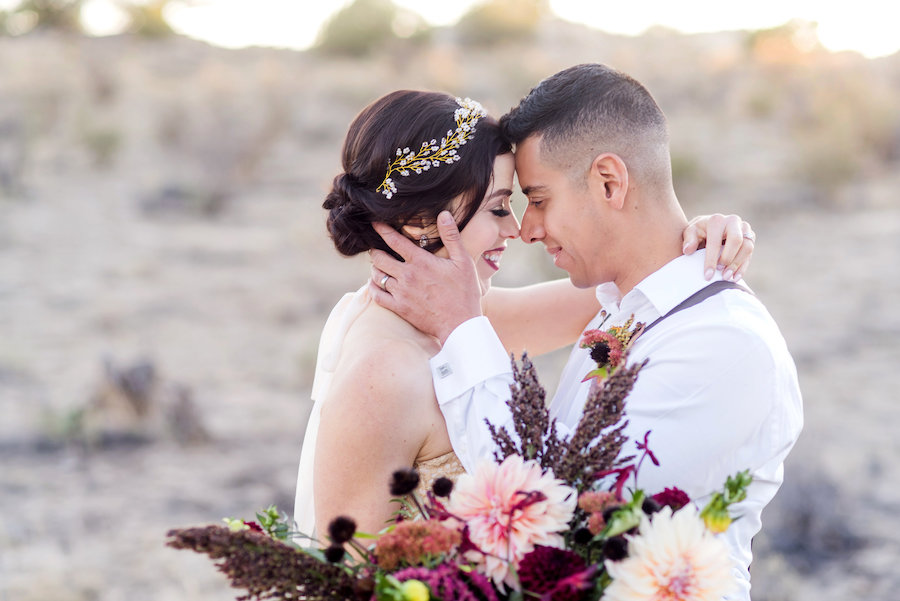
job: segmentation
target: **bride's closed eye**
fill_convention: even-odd
[[[499,218],[503,218],[508,216],[512,214],[511,208],[510,204],[511,204],[509,195],[506,195],[501,201],[490,209],[490,212],[495,216]]]

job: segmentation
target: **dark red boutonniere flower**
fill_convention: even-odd
[[[581,348],[590,349],[590,356],[597,364],[597,368],[589,372],[582,381],[596,378],[601,380],[607,378],[618,366],[622,364],[628,348],[644,328],[644,323],[635,323],[633,314],[624,324],[606,329],[592,329],[584,331],[580,344]],[[602,324],[609,316],[605,315]]]

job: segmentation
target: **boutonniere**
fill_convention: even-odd
[[[589,372],[581,382],[596,378],[601,380],[606,378],[622,363],[628,349],[644,328],[645,324],[634,321],[634,314],[626,322],[619,326],[613,326],[604,330],[599,328],[586,330],[583,334],[580,343],[580,347],[590,349],[590,356],[597,364],[597,368]],[[610,316],[604,312],[604,318],[600,325],[600,328]]]

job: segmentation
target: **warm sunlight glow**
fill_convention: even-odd
[[[328,17],[347,5],[350,1],[319,2],[288,0],[217,0],[209,2],[187,5],[172,4],[166,14],[173,29],[179,33],[228,48],[237,48],[251,46],[267,46],[302,49],[310,47],[315,41],[318,30]]]
[[[896,31],[896,20],[890,7],[882,0],[856,0],[852,2],[831,3],[818,0],[759,0],[743,6],[746,10],[736,10],[734,5],[717,1],[701,0],[683,0],[679,2],[668,0],[638,0],[613,7],[607,3],[576,0],[550,0],[551,8],[562,18],[614,33],[637,35],[654,25],[661,25],[687,33],[745,29],[761,29],[775,27],[797,19],[818,23],[818,37],[822,44],[831,51],[854,50],[868,57],[884,56],[900,50],[900,36]]]
[[[851,3],[833,3],[816,0],[759,0],[737,11],[733,4],[712,0],[638,0],[614,5],[608,2],[576,0],[550,0],[552,11],[562,18],[613,33],[637,35],[656,24],[687,33],[742,29],[758,29],[776,27],[794,19],[816,22],[820,42],[831,51],[853,50],[870,57],[884,56],[900,50],[900,39],[886,2],[882,0],[856,0]],[[221,46],[235,48],[256,45],[303,49],[311,46],[315,41],[318,30],[328,17],[349,4],[351,0],[338,0],[331,2],[300,2],[296,0],[211,0],[189,4],[172,3],[166,15],[176,32]],[[434,25],[448,25],[458,20],[476,0],[394,0],[397,5],[417,12]],[[119,17],[111,0],[88,0],[84,15],[89,32],[99,34],[114,29]]]
[[[88,34],[98,36],[111,35],[119,32],[128,25],[128,15],[112,0],[89,0],[83,5],[81,14],[85,29]]]

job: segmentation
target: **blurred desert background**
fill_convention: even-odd
[[[606,33],[553,17],[544,2],[499,0],[476,6],[454,25],[434,27],[386,0],[358,0],[331,18],[312,49],[222,48],[172,33],[161,1],[129,4],[127,32],[105,37],[84,36],[75,0],[32,0],[0,6],[0,601],[228,600],[236,596],[206,558],[164,547],[166,530],[173,527],[214,523],[227,516],[248,518],[271,502],[290,512],[319,332],[334,301],[368,277],[367,260],[339,258],[325,234],[321,201],[339,167],[340,146],[349,121],[369,101],[396,88],[436,89],[479,99],[493,114],[502,114],[542,78],[578,62],[604,62],[645,82],[670,119],[676,188],[688,215],[737,212],[753,224],[759,242],[748,280],[778,321],[796,360],[805,400],[806,430],[786,465],[786,484],[765,514],[752,568],[754,601],[896,601],[900,584],[900,473],[897,432],[900,342],[900,53],[877,58],[827,50],[817,41],[815,24],[796,20],[771,28],[688,35],[657,26],[636,37]],[[558,276],[542,249],[514,244],[494,284],[517,285]],[[565,350],[540,359],[541,378],[552,390]],[[518,194],[513,207],[521,215],[525,200]]]

